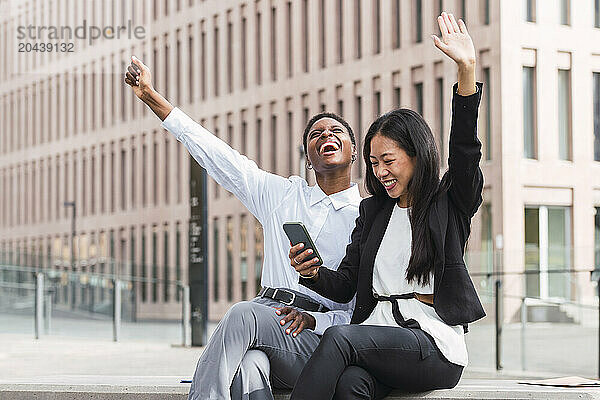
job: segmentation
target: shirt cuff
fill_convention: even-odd
[[[322,335],[327,328],[332,325],[330,318],[326,313],[320,312],[315,312],[305,311],[311,315],[315,318],[315,327],[313,332],[318,335]]]
[[[455,106],[458,106],[464,109],[473,111],[478,109],[479,105],[482,96],[483,82],[476,82],[476,90],[473,94],[465,96],[458,94],[458,81],[453,86],[453,101]]]
[[[175,107],[171,111],[166,118],[162,121],[161,126],[165,129],[172,133],[178,140],[182,134],[188,131],[188,127],[195,122],[189,117],[189,116],[179,109],[180,108]]]

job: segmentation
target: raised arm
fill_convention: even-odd
[[[161,95],[153,88],[150,69],[136,58],[132,56],[132,63],[128,66],[125,76],[125,82],[131,86],[136,96],[146,104],[162,121],[162,126],[174,135],[179,142],[183,143],[194,158],[218,184],[235,195],[261,223],[270,215],[272,210],[284,200],[292,185],[291,180],[263,171],[253,162],[207,130],[179,109],[174,107]]]
[[[475,75],[476,63],[474,46],[465,24],[462,20],[456,21],[453,15],[444,13],[437,18],[442,34],[442,39],[433,36],[434,44],[456,63],[458,68],[458,84],[453,87],[452,110],[452,121],[450,133],[448,166],[449,165],[448,177],[450,181],[448,193],[451,200],[463,213],[470,217],[476,212],[482,200],[481,195],[483,184],[483,177],[479,164],[481,157],[481,143],[477,137],[477,127],[478,109],[481,98],[482,84],[476,82]]]
[[[141,100],[163,121],[164,121],[169,114],[174,108],[163,96],[153,88],[150,69],[138,59],[134,56],[132,56],[132,61],[126,70],[125,82],[131,86],[136,96]]]

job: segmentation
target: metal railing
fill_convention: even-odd
[[[0,265],[0,298],[4,308],[21,309],[27,309],[33,299],[34,337],[38,340],[42,334],[50,335],[52,323],[52,309],[59,305],[56,298],[61,294],[62,312],[77,311],[78,307],[71,307],[76,299],[92,299],[92,305],[88,302],[78,302],[79,309],[87,312],[86,317],[92,317],[96,314],[110,315],[112,322],[112,340],[116,342],[120,340],[124,306],[123,291],[128,294],[129,302],[138,302],[132,289],[140,285],[159,285],[163,287],[169,285],[177,289],[176,302],[180,304],[181,345],[185,347],[191,346],[190,313],[191,315],[189,286],[180,281],[174,281],[86,272],[77,272],[54,269],[46,269],[8,265]],[[102,291],[102,307],[98,307],[93,298]],[[134,310],[128,318],[133,321],[138,318]],[[135,309],[135,305],[129,304],[129,308]],[[106,311],[109,304],[110,312]],[[13,306],[19,302],[19,307]]]

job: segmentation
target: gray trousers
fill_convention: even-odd
[[[319,343],[320,337],[310,330],[305,330],[295,337],[285,334],[286,327],[279,324],[282,317],[275,314],[275,308],[283,307],[282,303],[266,298],[256,298],[251,301],[241,302],[231,307],[215,329],[198,362],[189,393],[188,400],[273,400],[270,381],[275,388],[292,388],[306,363]]]

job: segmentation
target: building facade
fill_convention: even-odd
[[[79,284],[101,287],[87,291],[59,291],[58,302],[83,304],[108,302],[106,282],[92,277],[98,274],[116,274],[128,279],[137,318],[171,318],[180,309],[178,283],[187,283],[190,158],[185,148],[160,127],[159,120],[133,96],[122,75],[133,54],[150,66],[157,90],[230,145],[257,162],[261,168],[282,175],[302,175],[314,185],[314,177],[305,168],[300,142],[304,125],[313,114],[325,110],[343,115],[355,129],[359,146],[372,119],[396,106],[414,108],[427,119],[440,147],[443,171],[447,168],[451,88],[456,79],[456,65],[435,48],[429,36],[438,33],[436,17],[443,9],[465,19],[478,54],[477,78],[485,84],[479,119],[479,136],[483,145],[484,203],[474,219],[466,258],[486,307],[492,311],[492,278],[485,273],[534,271],[530,276],[511,275],[504,278],[508,320],[516,313],[521,295],[592,303],[594,292],[588,273],[543,273],[553,269],[590,269],[599,264],[600,208],[600,55],[599,1],[529,0],[241,0],[20,1],[0,0],[0,202],[0,262],[6,265],[40,266],[48,270],[78,271]],[[260,288],[263,242],[261,226],[236,198],[210,180],[208,186],[209,216],[209,318],[217,321],[234,302],[252,298]],[[28,31],[29,25],[63,28],[53,43],[73,43],[73,52],[32,50],[51,29]],[[67,36],[85,21],[102,30],[102,37],[80,39]],[[76,230],[71,261],[71,207],[64,202],[76,203]],[[353,169],[353,179],[361,183],[365,167],[361,157]],[[128,27],[117,40],[118,26]]]

